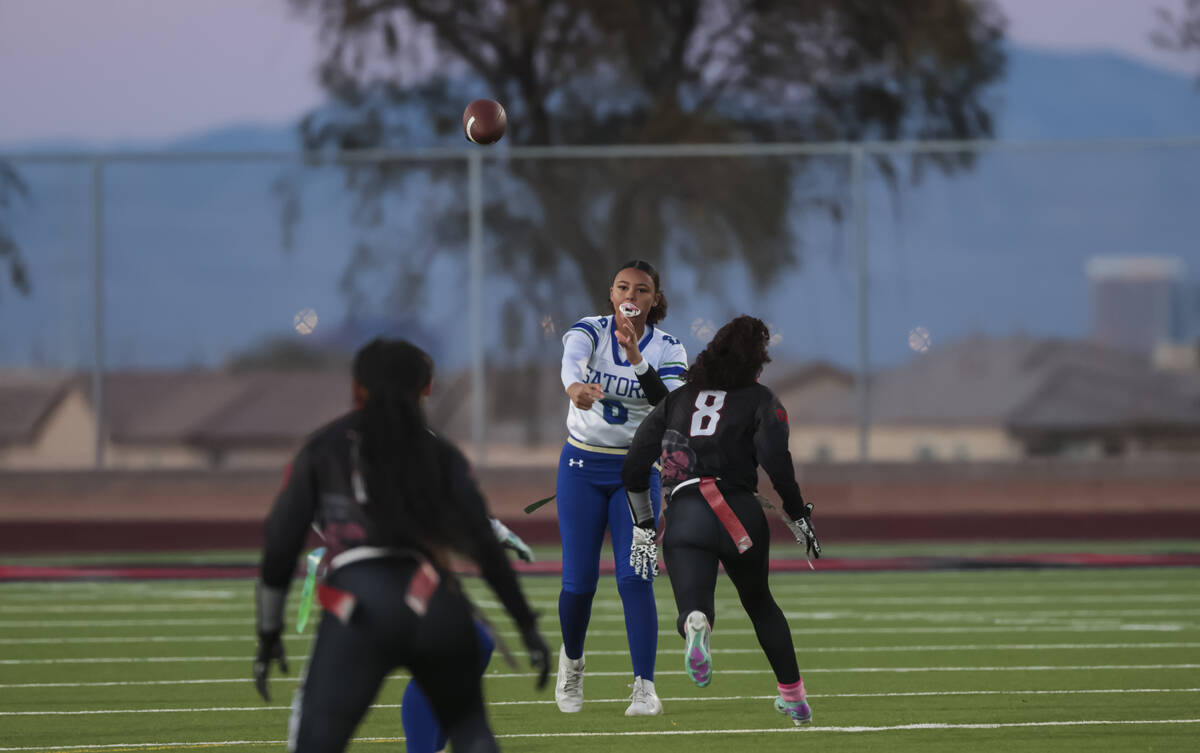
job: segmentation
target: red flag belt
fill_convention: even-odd
[[[713,477],[701,477],[698,488],[734,542],[739,553],[743,553],[754,545],[752,540],[733,511],[729,506],[718,487]]]
[[[408,607],[421,618],[426,614],[429,601],[440,583],[440,576],[435,567],[423,558],[420,565],[412,576],[404,596],[404,601]],[[356,605],[356,599],[353,593],[321,583],[317,588],[317,598],[322,607],[336,616],[344,623],[348,623]]]

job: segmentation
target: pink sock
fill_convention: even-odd
[[[802,678],[794,683],[785,685],[777,683],[780,695],[785,701],[794,702],[803,702],[806,698],[805,690]]]

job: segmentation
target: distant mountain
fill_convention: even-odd
[[[1200,190],[1200,150],[1000,153],[982,156],[972,172],[948,179],[932,173],[894,195],[873,170],[869,190],[871,359],[879,365],[912,356],[907,335],[917,326],[929,329],[934,346],[972,331],[1077,337],[1087,333],[1089,301],[1084,272],[1086,258],[1102,254],[1151,254],[1181,257],[1195,274],[1200,265],[1193,219]],[[108,166],[104,185],[107,352],[110,365],[166,367],[197,363],[215,364],[272,337],[294,337],[292,316],[307,307],[320,313],[319,334],[344,322],[347,303],[340,279],[362,232],[385,233],[422,243],[430,188],[416,176],[407,193],[387,197],[380,224],[366,231],[354,223],[344,174],[332,167],[306,171],[301,190],[303,209],[292,252],[284,253],[278,178],[301,169],[271,164],[136,163]],[[1008,78],[995,89],[998,139],[1010,141],[1200,137],[1200,96],[1190,79],[1107,54],[1067,54],[1012,48]],[[89,365],[92,351],[92,241],[89,167],[85,165],[27,165],[19,167],[32,192],[31,203],[12,212],[13,228],[29,262],[35,294],[24,300],[0,286],[0,365]],[[751,311],[770,321],[782,337],[775,350],[782,358],[822,358],[853,366],[857,356],[857,277],[851,224],[813,221],[798,228],[804,265],[781,273],[779,283],[763,294],[752,289],[742,269],[725,269],[721,294],[694,292],[694,274],[665,260],[671,309],[666,326],[696,353],[715,325],[734,314]],[[447,369],[466,362],[466,274],[462,263],[443,257],[430,268],[423,337],[438,341]],[[233,125],[160,144],[122,145],[117,151],[251,152],[293,150],[299,145],[294,126]],[[500,349],[500,303],[519,289],[491,277],[488,284],[489,348]],[[386,262],[370,259],[373,296],[384,300],[392,278]],[[79,145],[14,144],[8,152],[76,150]],[[549,358],[566,321],[541,331]],[[589,313],[594,300],[579,297],[579,314]]]
[[[299,149],[301,144],[298,132],[294,127],[285,126],[247,125],[235,125],[201,133],[171,141],[161,147],[163,151],[198,152],[233,152],[286,151]]]
[[[1008,140],[1071,139],[1115,139],[1200,137],[1200,94],[1192,78],[1158,69],[1112,53],[1063,53],[1016,47],[1010,47],[1007,80],[998,88],[1002,98],[1001,114],[997,124],[997,138]]]

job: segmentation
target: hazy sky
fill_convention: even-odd
[[[291,16],[284,0],[0,0],[0,145],[65,139],[97,146],[124,141],[162,141],[232,123],[280,124],[291,120],[321,100],[313,78],[317,49],[314,27]],[[1179,8],[1183,0],[998,0],[1010,19],[1010,37],[1018,43],[1059,50],[1098,49],[1122,53],[1152,64],[1191,73],[1196,60],[1154,49],[1148,40],[1156,7]]]

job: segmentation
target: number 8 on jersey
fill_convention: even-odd
[[[726,392],[722,390],[703,390],[698,393],[695,403],[695,409],[692,415],[690,427],[690,435],[694,437],[699,436],[710,436],[715,434],[717,425],[721,416],[720,412],[724,404]]]

